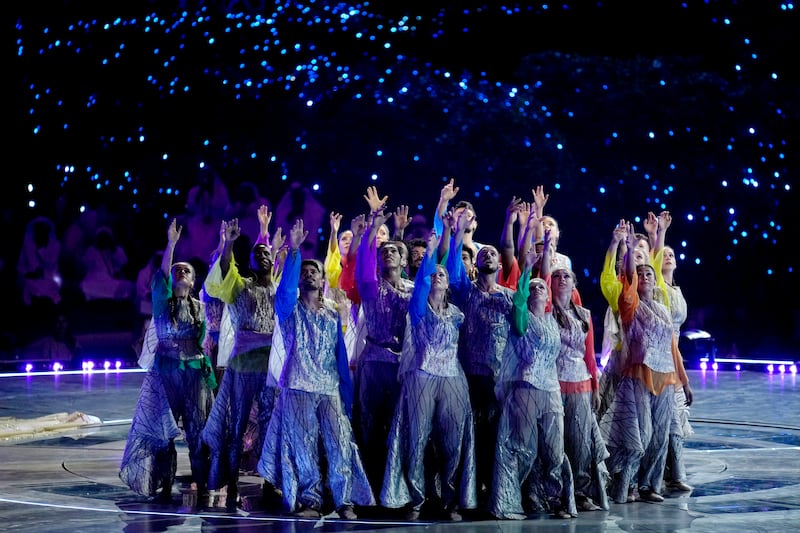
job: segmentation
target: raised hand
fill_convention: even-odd
[[[438,248],[440,240],[440,236],[433,231],[431,231],[428,237],[426,253],[428,257],[432,257],[436,252]]]
[[[259,222],[262,232],[268,229],[272,217],[272,213],[267,205],[262,205],[258,208],[257,213]]]
[[[535,207],[540,218],[544,212],[544,208],[549,198],[549,194],[545,194],[542,184],[536,187],[537,188],[532,189],[533,198],[534,198]]]
[[[273,259],[277,256],[278,251],[283,247],[286,237],[284,236],[280,227],[277,227],[274,235],[272,239],[272,249]]]
[[[444,214],[443,219],[443,223],[444,227],[452,231],[456,226],[457,221],[453,209],[448,209],[446,213]]]
[[[376,186],[370,186],[367,189],[367,193],[363,197],[367,202],[370,208],[370,212],[373,213],[380,210],[384,208],[388,199],[388,195],[380,198],[378,194]]]
[[[462,239],[466,229],[471,224],[475,217],[474,213],[473,213],[468,209],[463,209],[457,218],[456,225],[456,234]]]
[[[512,198],[508,205],[506,209],[506,216],[509,223],[513,223],[516,222],[520,214],[520,212],[524,203],[521,199],[513,195]]]
[[[457,194],[459,190],[459,187],[454,186],[454,179],[450,178],[452,179],[442,187],[440,194],[440,200],[448,202],[454,198]]]
[[[331,229],[334,235],[338,233],[340,227],[342,216],[341,214],[335,212],[331,212],[329,217]]]
[[[168,228],[167,235],[169,243],[175,243],[179,240],[182,230],[182,226],[178,226],[177,219],[173,219]]]
[[[370,227],[373,238],[378,230],[392,215],[387,213],[382,209],[373,213],[370,219]]]
[[[656,235],[658,228],[659,222],[657,216],[652,212],[648,212],[647,217],[643,224],[648,236],[652,236]]]
[[[366,218],[364,214],[360,214],[352,219],[351,224],[351,230],[354,234],[354,238],[360,238],[365,233],[367,226]]]
[[[618,225],[614,229],[612,233],[612,241],[617,242],[625,242],[627,235],[627,230],[626,223],[624,219],[620,219]]]
[[[241,234],[241,230],[239,226],[238,218],[229,220],[225,229],[225,238],[226,242],[232,242],[236,240]]]
[[[539,222],[540,218],[533,204],[528,204],[529,206],[526,219],[526,227],[529,231],[533,229]]]
[[[413,216],[409,216],[409,209],[408,205],[401,205],[396,208],[394,215],[394,229],[396,233],[401,232],[407,228],[411,224]]]
[[[302,219],[298,218],[291,229],[289,237],[290,241],[290,246],[293,251],[299,249],[300,245],[304,242],[308,235],[308,230],[304,230],[304,224]]]
[[[660,213],[658,217],[658,225],[659,229],[663,231],[667,229],[671,225],[672,219],[670,212],[665,210]]]
[[[628,249],[629,250],[633,250],[635,246],[635,241],[636,239],[633,224],[627,221],[620,221],[624,225],[625,239],[625,243]]]

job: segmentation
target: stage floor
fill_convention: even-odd
[[[796,376],[747,371],[689,372],[696,398],[690,414],[695,434],[687,441],[685,457],[692,493],[667,493],[665,503],[612,504],[610,511],[586,512],[569,521],[542,516],[519,522],[476,519],[458,523],[427,521],[409,523],[387,519],[368,519],[369,511],[355,521],[340,521],[335,513],[320,520],[295,519],[267,513],[260,498],[261,479],[249,475],[241,478],[244,509],[230,515],[221,507],[198,513],[192,506],[194,494],[184,485],[174,496],[172,506],[152,503],[132,492],[120,482],[117,472],[142,378],[142,373],[95,373],[91,375],[28,376],[0,378],[0,418],[0,424],[77,411],[100,419],[98,424],[60,431],[42,431],[34,437],[0,439],[0,530],[18,532],[168,532],[201,531],[205,532],[276,531],[282,532],[411,530],[481,532],[575,531],[720,532],[742,531],[781,532],[800,529],[800,381]],[[189,471],[185,448],[179,446],[179,480],[187,479]]]

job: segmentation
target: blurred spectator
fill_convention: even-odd
[[[209,168],[203,168],[198,173],[197,184],[189,190],[185,207],[185,215],[182,219],[182,236],[175,251],[176,260],[183,261],[189,261],[194,259],[205,265],[210,253],[216,246],[220,222],[224,219],[230,207],[230,199],[227,186],[217,172]]]
[[[86,274],[84,260],[87,248],[92,242],[97,229],[102,224],[98,224],[99,214],[96,210],[89,208],[84,210],[70,220],[63,217],[63,234],[61,240],[62,245],[59,263],[59,268],[63,279],[62,290],[62,296],[67,304],[84,300],[80,284]]]
[[[86,273],[80,285],[86,302],[97,299],[114,300],[132,300],[135,288],[133,281],[124,278],[123,271],[128,261],[127,255],[123,247],[117,243],[113,232],[110,227],[104,226],[97,229],[93,243],[87,248],[84,258],[84,264]]]
[[[141,351],[147,329],[153,313],[152,298],[152,282],[155,274],[160,268],[163,258],[163,250],[158,250],[153,253],[148,261],[139,271],[137,275],[134,300],[136,311],[138,316],[136,332],[137,337],[133,345],[134,352],[138,355]]]
[[[258,218],[258,210],[260,206],[265,205],[272,211],[272,206],[268,199],[264,197],[257,185],[250,181],[242,181],[236,188],[233,194],[231,203],[224,218],[227,220],[234,218],[238,219],[240,228],[243,236],[248,238],[250,245],[247,249],[247,259],[249,260],[250,247],[254,245],[260,230],[260,222]]]
[[[18,279],[24,305],[29,307],[41,304],[50,307],[61,302],[61,287],[62,281],[59,269],[59,258],[62,245],[56,236],[54,224],[48,217],[40,216],[30,221],[27,225],[17,265]]]
[[[266,205],[272,211],[272,204],[263,195],[255,183],[248,181],[242,181],[235,189],[232,196],[232,202],[225,216],[225,220],[238,219],[241,236],[234,242],[234,257],[241,269],[245,269],[249,263],[251,250],[259,236],[260,224],[258,217],[259,206]],[[219,219],[216,225],[219,226]]]
[[[185,207],[186,216],[192,217],[196,216],[209,221],[216,221],[215,234],[218,229],[218,223],[224,216],[230,205],[228,188],[216,171],[209,168],[204,168],[199,171],[197,184],[189,190]]]
[[[72,332],[68,318],[63,311],[57,310],[49,333],[32,341],[23,348],[23,360],[36,360],[59,361],[73,368],[78,368],[80,363],[81,347],[76,337]]]
[[[275,209],[276,226],[282,228],[285,235],[292,228],[296,220],[303,218],[305,229],[309,231],[309,236],[301,245],[301,254],[304,259],[312,259],[326,255],[318,250],[320,241],[325,242],[325,238],[321,238],[323,227],[323,223],[328,221],[328,211],[313,195],[310,189],[297,182],[293,182],[278,203]]]

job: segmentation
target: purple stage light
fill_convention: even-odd
[[[31,372],[33,369],[34,368],[32,363],[27,363],[24,368],[26,372]]]

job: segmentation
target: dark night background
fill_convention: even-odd
[[[44,2],[15,7],[11,149],[2,206],[7,238],[3,256],[3,275],[13,295],[14,268],[26,222],[45,213],[62,229],[78,218],[81,207],[98,210],[128,250],[131,280],[154,250],[164,248],[168,220],[183,215],[187,192],[196,183],[202,162],[224,178],[232,198],[239,183],[250,180],[275,207],[294,182],[308,189],[325,210],[342,212],[346,222],[367,209],[362,195],[370,184],[389,197],[389,208],[404,204],[430,221],[441,188],[451,177],[479,214],[476,241],[497,243],[506,206],[514,195],[529,199],[531,189],[540,183],[551,196],[545,211],[558,219],[562,233],[559,250],[571,256],[585,305],[592,310],[599,338],[606,306],[597,283],[611,231],[620,218],[633,219],[638,230],[648,211],[670,210],[674,219],[666,238],[680,256],[676,279],[689,303],[690,319],[685,326],[710,330],[725,353],[735,349],[741,356],[796,356],[800,330],[797,275],[796,175],[800,104],[800,35],[795,5],[777,1],[509,3],[507,2],[107,2]],[[323,258],[329,230],[326,214],[318,238],[317,257]],[[217,241],[196,255],[207,258]]]

